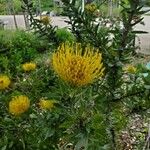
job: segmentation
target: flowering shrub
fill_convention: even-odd
[[[54,149],[66,149],[70,144],[73,149],[84,147],[87,149],[99,148],[105,145],[107,149],[111,149],[111,145],[115,143],[111,143],[109,138],[111,134],[115,134],[115,141],[119,140],[120,131],[124,129],[128,122],[127,117],[136,107],[145,108],[149,108],[149,104],[147,102],[147,95],[144,94],[145,90],[144,86],[146,82],[141,77],[141,73],[137,65],[135,74],[135,67],[131,66],[125,67],[127,69],[122,68],[123,79],[121,86],[118,87],[117,92],[119,93],[110,93],[113,91],[113,87],[110,83],[110,78],[108,81],[108,75],[104,69],[103,60],[100,52],[90,46],[85,47],[78,43],[71,44],[65,43],[58,47],[57,51],[51,54],[50,61],[52,63],[44,63],[45,59],[35,64],[39,66],[36,71],[24,72],[14,80],[10,88],[9,88],[0,95],[2,108],[1,113],[4,118],[0,117],[1,120],[3,120],[0,126],[2,131],[0,146],[12,149],[21,148],[25,147],[25,149]],[[112,87],[110,91],[106,88],[108,85]],[[116,146],[119,150],[120,145],[116,142]],[[3,125],[9,124],[6,130]],[[112,94],[116,94],[113,98]],[[146,99],[141,101],[141,98]],[[24,143],[17,141],[24,141]],[[20,68],[22,67],[20,63]],[[6,137],[8,141],[5,140]]]
[[[9,113],[10,113],[17,116],[18,115],[22,114],[23,113],[28,110],[28,109],[30,105],[30,99],[29,101],[28,97],[21,95],[19,96],[13,97],[11,101],[9,103]]]
[[[83,86],[93,82],[94,80],[95,79],[100,78],[103,74],[104,69],[103,67],[102,58],[101,54],[97,51],[96,52],[88,46],[86,47],[84,51],[82,49],[80,44],[72,45],[68,44],[64,44],[59,47],[57,52],[53,54],[52,60],[53,66],[54,69],[63,80],[73,85],[74,86]]]
[[[36,64],[31,62],[27,63],[26,63],[22,65],[22,67],[24,71],[31,71],[36,69]]]
[[[0,75],[0,90],[4,90],[5,89],[9,87],[7,86],[9,86],[11,81],[10,81],[9,77],[8,77],[5,75]]]
[[[85,10],[91,12],[89,13],[93,13],[97,10],[97,6],[94,4],[86,4],[85,6]]]
[[[135,67],[132,65],[127,65],[124,69],[125,71],[129,73],[134,73],[132,74],[136,73],[137,70],[136,67]]]
[[[2,39],[3,43],[7,43],[5,44],[0,44],[3,47],[0,47],[0,72],[8,74],[11,72],[12,77],[13,76],[15,76],[17,72],[19,72],[20,67],[19,69],[20,64],[22,64],[26,62],[29,62],[36,58],[36,57],[38,53],[39,49],[43,49],[39,43],[41,43],[42,40],[41,40],[31,33],[29,33],[22,31],[19,30],[15,31],[9,31],[5,30],[7,31],[3,31],[0,35]],[[6,36],[10,35],[9,36],[9,37]]]
[[[67,42],[71,43],[75,42],[75,38],[73,34],[70,32],[69,32],[67,28],[59,28],[61,29],[57,29],[56,32],[56,36],[58,43],[62,43],[60,44]]]
[[[7,80],[2,76],[0,79],[0,87],[3,87],[0,91],[0,102],[1,106],[0,113],[0,132],[1,136],[0,141],[0,148],[4,150],[8,149],[50,150],[65,150],[69,149],[78,150],[82,149],[89,150],[121,150],[132,148],[136,145],[136,149],[142,149],[147,147],[148,143],[144,143],[145,138],[139,138],[138,143],[132,143],[127,133],[126,133],[133,114],[145,114],[146,120],[149,115],[148,109],[150,108],[150,70],[139,65],[135,64],[134,66],[130,65],[130,61],[133,56],[135,48],[132,43],[134,33],[132,27],[143,19],[142,18],[135,22],[134,18],[135,14],[143,15],[143,11],[140,11],[141,8],[137,1],[129,0],[127,5],[122,0],[122,12],[124,15],[123,21],[124,25],[123,29],[117,26],[108,28],[102,23],[102,29],[100,24],[95,24],[96,15],[88,12],[96,6],[93,5],[88,11],[82,12],[76,8],[75,0],[70,3],[64,2],[67,11],[70,18],[70,23],[74,34],[81,43],[64,43],[54,50],[56,51],[43,54],[36,54],[28,60],[24,59],[25,54],[18,57],[25,61],[18,61],[16,66],[17,70],[15,73],[12,68],[7,70],[7,64],[3,64],[6,68],[2,73],[3,75],[6,71],[11,78]],[[51,29],[51,25],[45,25],[42,23],[38,29],[49,36],[53,33]],[[144,130],[143,137],[148,133]],[[115,36],[110,40],[110,34]],[[3,60],[7,55],[3,55]],[[142,73],[147,73],[146,77]],[[35,24],[41,23],[40,20]],[[29,0],[23,0],[28,3]],[[16,58],[10,61],[16,61]],[[80,16],[74,13],[81,14]],[[9,81],[11,79],[11,86]]]
[[[40,99],[39,103],[39,107],[42,109],[47,109],[52,110],[50,109],[54,108],[54,104],[57,102],[53,100],[50,100]]]
[[[46,25],[50,24],[51,20],[48,16],[42,16],[41,18],[41,22],[45,25]]]

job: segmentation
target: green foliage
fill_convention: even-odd
[[[9,30],[1,30],[0,33],[0,37],[1,39],[0,44],[0,48],[1,50],[0,51],[4,51],[2,50],[7,49],[11,47],[11,41],[13,34],[11,34]]]
[[[107,1],[106,3],[105,3],[102,5],[100,5],[99,12],[103,17],[107,17],[111,14],[109,14],[110,8],[108,5]],[[119,7],[115,7],[113,4],[112,8],[113,7],[111,16],[115,17],[119,17],[120,13],[120,8]],[[99,4],[100,3],[96,4],[99,5]]]
[[[38,4],[36,0],[32,0],[33,4],[33,8],[36,13],[37,8],[38,9],[41,9],[43,11],[49,11],[53,9],[54,8],[53,3],[53,1],[51,0],[42,0],[40,4],[42,5],[38,6]],[[10,5],[10,1],[4,0],[0,0],[0,13],[1,15],[5,15],[11,12],[8,12],[9,9],[11,10],[12,8],[7,8],[11,6],[12,7],[12,5]],[[23,12],[21,7],[22,5],[22,0],[13,0],[13,6],[16,14],[24,13]]]
[[[0,14],[2,15],[6,13],[6,6],[4,4],[4,0],[0,0]]]
[[[41,37],[45,38],[49,43],[49,45],[58,46],[60,43],[68,41],[70,42],[74,42],[75,40],[75,38],[72,33],[70,33],[67,29],[63,28],[64,29],[58,29],[58,27],[57,26],[53,26],[51,23],[51,18],[47,16],[44,16],[38,19],[35,19],[33,16],[33,3],[27,0],[24,0],[24,6],[22,8],[29,13],[30,17],[30,19],[31,25],[30,23],[31,29],[32,29],[36,32],[35,33]],[[47,23],[46,24],[41,20],[45,17],[47,19]]]
[[[20,0],[14,0],[13,3],[15,11],[16,14],[17,12],[17,14],[22,12],[22,7],[21,9],[22,1]]]
[[[98,14],[98,8],[93,11],[89,11],[85,5],[85,9],[83,12],[80,7],[76,6],[76,0],[73,0],[71,4],[67,0],[63,0],[65,6],[65,10],[66,14],[69,18],[68,22],[71,26],[72,33],[76,36],[77,40],[85,45],[89,43],[94,46],[98,48],[102,52],[106,69],[105,72],[107,75],[105,79],[105,83],[100,86],[100,88],[98,84],[97,91],[101,100],[104,96],[107,99],[102,103],[96,105],[101,114],[105,114],[108,122],[107,128],[109,132],[108,135],[109,143],[112,147],[109,149],[115,149],[116,143],[116,135],[122,128],[126,126],[128,113],[136,111],[137,112],[143,108],[145,109],[144,103],[148,102],[149,97],[143,100],[145,89],[143,84],[139,77],[135,77],[129,76],[129,81],[124,81],[125,76],[122,69],[125,64],[129,63],[129,59],[132,57],[135,52],[135,47],[134,42],[135,34],[140,31],[133,31],[133,27],[144,19],[140,16],[146,12],[141,10],[142,6],[140,5],[139,1],[135,3],[134,1],[130,0],[126,2],[122,0],[121,3],[122,10],[121,11],[120,18],[106,18],[102,14]],[[117,105],[121,106],[118,108],[114,107]],[[120,109],[124,108],[123,113]],[[120,23],[120,22],[122,22],[122,27]],[[119,103],[123,101],[123,104]]]
[[[61,28],[63,29],[57,29],[56,31],[56,35],[58,42],[58,43],[62,43],[69,42],[71,43],[75,41],[75,39],[74,35],[69,32],[66,28]]]
[[[34,18],[33,13],[34,15],[33,6],[33,2],[32,2],[28,0],[23,0],[23,4],[22,9],[30,15],[30,18],[29,19],[31,23],[30,24],[31,29],[35,31],[35,33],[36,33],[41,37],[42,37],[46,38],[49,42],[50,46],[51,45],[57,44],[55,45],[59,44],[57,43],[56,32],[57,27],[56,26],[52,26],[50,18],[47,16],[43,16],[47,18],[47,22],[45,24],[42,20],[42,18],[36,19]]]
[[[52,9],[54,4],[52,0],[42,0],[41,3],[41,9],[44,11]],[[36,4],[37,2],[35,0],[34,0],[35,2]]]
[[[144,3],[146,6],[150,6],[150,1],[149,0],[145,0]]]
[[[0,113],[0,131],[1,136],[0,141],[0,148],[4,150],[9,149],[16,150],[14,149],[45,150],[49,149],[52,150],[65,150],[69,148],[76,150],[84,149],[87,150],[121,150],[122,145],[118,142],[123,130],[127,130],[127,126],[133,114],[142,114],[150,108],[150,70],[142,65],[131,65],[130,62],[135,53],[134,36],[140,31],[133,31],[134,26],[143,20],[142,16],[145,12],[141,10],[141,5],[136,1],[130,0],[126,1],[122,0],[121,5],[122,8],[120,18],[105,18],[105,16],[101,16],[97,10],[98,6],[93,5],[89,7],[85,7],[85,11],[81,11],[80,7],[76,6],[76,0],[71,1],[64,0],[66,14],[70,19],[68,23],[71,25],[71,33],[63,29],[57,29],[48,22],[43,22],[42,19],[34,19],[33,14],[33,3],[26,0],[24,0],[24,10],[28,11],[30,16],[31,25],[39,35],[48,39],[43,41],[33,34],[20,31],[13,32],[8,36],[4,30],[0,34],[1,39],[0,50],[0,72],[9,75],[11,79],[11,83],[8,89],[0,91],[1,106]],[[54,72],[51,60],[53,54],[51,50],[49,53],[38,53],[43,47],[47,49],[49,45],[57,46],[61,43],[66,41],[73,42],[76,40],[81,43],[83,48],[89,44],[98,49],[102,54],[105,71],[103,77],[94,82],[89,85],[82,87],[74,87],[59,79]],[[12,97],[20,94],[28,96],[31,104],[29,110],[23,114],[17,117],[9,113],[9,103]],[[39,107],[39,102],[41,98],[55,101],[54,107],[49,110],[44,110]],[[37,64],[36,69],[29,72],[23,70],[22,63],[33,61]],[[144,147],[143,139],[139,139],[142,141],[140,148]],[[65,60],[65,55],[61,60]],[[143,73],[148,73],[145,77]],[[72,60],[71,60],[76,65],[77,63]],[[82,55],[78,57],[81,59]],[[120,24],[122,21],[122,27]]]
[[[22,12],[21,4],[22,4],[21,0],[13,0],[13,2],[5,0],[0,0],[0,13],[1,15],[5,15],[11,13],[12,13],[12,9],[14,9],[15,13],[18,14]]]
[[[0,59],[0,71],[15,74],[17,71],[20,64],[27,62],[29,62],[36,58],[37,52],[37,48],[39,48],[41,47],[38,39],[36,36],[30,33],[26,33],[23,31],[11,31],[7,30],[5,31],[1,31],[0,35],[2,40],[1,41],[1,45],[0,54],[1,52]],[[10,34],[7,34],[8,33]]]

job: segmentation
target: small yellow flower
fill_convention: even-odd
[[[63,80],[72,85],[75,86],[79,87],[80,86],[84,86],[88,84],[93,82],[94,80],[102,77],[104,69],[103,66],[101,53],[98,52],[98,50],[94,52],[94,49],[89,46],[86,47],[85,50],[82,49],[81,44],[77,43],[75,45],[66,43],[67,44],[63,44],[59,47],[57,52],[53,54],[52,59],[52,64],[55,71]]]
[[[95,12],[97,9],[96,5],[94,4],[86,4],[85,9],[87,11],[91,13]]]
[[[42,16],[41,18],[41,22],[45,25],[46,25],[50,24],[51,20],[50,17],[46,16]]]
[[[17,116],[23,113],[29,109],[30,105],[30,101],[28,97],[23,95],[19,95],[21,96],[16,96],[12,98],[12,99],[9,103],[9,113],[13,114],[13,115]]]
[[[132,65],[127,65],[124,69],[125,72],[134,74],[135,72],[136,74],[137,68]]]
[[[8,76],[4,75],[0,75],[0,90],[4,90],[5,89],[9,87],[7,86],[9,86],[11,82]]]
[[[54,108],[54,104],[57,102],[53,100],[50,100],[40,99],[39,103],[39,107],[42,109],[45,109],[52,110],[50,109]]]
[[[22,67],[24,71],[31,71],[36,69],[36,64],[31,62],[28,62],[24,64],[23,63]]]

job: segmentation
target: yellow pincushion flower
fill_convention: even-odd
[[[68,83],[74,86],[84,86],[88,84],[93,82],[96,79],[102,77],[104,69],[103,66],[101,53],[98,52],[98,50],[94,52],[94,49],[93,49],[89,46],[86,47],[84,51],[83,50],[81,47],[81,44],[77,43],[75,45],[66,43],[67,44],[63,44],[59,47],[57,52],[53,54],[52,59],[52,61],[53,67],[55,71],[60,77],[61,78]]]
[[[43,16],[41,17],[41,21],[44,25],[48,25],[51,21],[50,17],[46,16]]]
[[[40,99],[39,103],[39,107],[42,109],[45,109],[52,110],[50,109],[54,108],[54,104],[57,102],[53,100],[50,100]]]
[[[97,9],[96,5],[94,4],[86,4],[85,6],[85,10],[91,13],[95,12]]]
[[[11,82],[8,76],[4,75],[0,75],[0,90],[4,90],[5,89],[9,87],[7,86],[9,86]]]
[[[30,101],[28,97],[23,95],[19,95],[21,96],[16,96],[12,98],[12,99],[9,103],[9,113],[13,114],[13,115],[17,116],[23,113],[29,109],[30,105]]]
[[[132,65],[127,65],[124,69],[125,72],[134,74],[135,72],[136,74],[137,68]]]
[[[31,62],[28,62],[24,64],[23,63],[22,67],[24,71],[31,71],[36,69],[36,64]]]

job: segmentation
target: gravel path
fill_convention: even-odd
[[[135,29],[138,30],[143,31],[147,31],[148,33],[147,34],[143,34],[137,35],[138,37],[136,41],[136,44],[140,46],[141,48],[140,52],[146,54],[150,54],[150,16],[144,16],[144,21],[145,25],[138,24]]]
[[[2,20],[5,24],[5,28],[8,29],[15,29],[14,20],[12,15],[0,15],[0,20]],[[66,27],[69,25],[65,22],[63,21],[68,19],[66,18],[68,17],[53,17],[51,18],[52,20],[52,24],[55,25],[56,25],[60,28]],[[16,15],[17,24],[20,29],[25,29],[25,23],[23,15]]]

